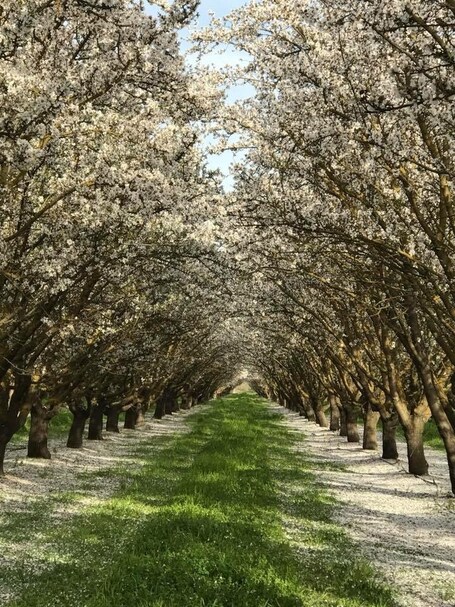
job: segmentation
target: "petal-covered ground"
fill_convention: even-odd
[[[383,461],[378,452],[364,451],[359,444],[348,444],[344,438],[276,405],[275,410],[284,413],[287,427],[299,437],[297,450],[310,455],[314,466],[318,471],[318,477],[342,505],[336,512],[336,520],[349,530],[350,536],[361,546],[362,552],[376,564],[399,593],[399,604],[405,607],[453,607],[455,602],[455,500],[449,496],[450,488],[447,463],[444,452],[427,447],[426,451],[430,469],[428,477],[416,477],[406,472],[406,446],[404,441],[398,442],[400,458],[396,463]]]

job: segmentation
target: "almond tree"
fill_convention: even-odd
[[[202,34],[202,39],[232,43],[250,55],[252,61],[239,75],[256,86],[256,97],[224,110],[218,122],[226,135],[242,130],[247,159],[238,168],[238,193],[249,225],[259,226],[262,240],[269,244],[270,256],[288,255],[289,241],[294,242],[292,266],[283,266],[286,273],[294,273],[298,281],[313,276],[315,298],[312,313],[326,303],[334,312],[340,336],[348,335],[343,327],[354,322],[357,345],[349,351],[349,364],[340,366],[338,348],[331,350],[345,397],[395,408],[405,429],[410,454],[420,454],[409,462],[413,472],[426,473],[422,442],[423,425],[431,412],[446,447],[452,483],[455,489],[455,445],[452,378],[454,369],[453,264],[454,235],[453,212],[453,38],[451,34],[454,6],[442,0],[430,4],[421,0],[409,2],[329,2],[275,2],[250,3],[229,17],[228,22]],[[333,282],[332,267],[336,250],[336,268],[342,267],[350,307],[364,308],[365,320],[356,323],[357,312],[346,316],[333,291],[327,291],[326,275]],[[371,344],[379,356],[376,373],[368,373]],[[319,336],[327,342],[326,353],[333,346],[324,329]]]

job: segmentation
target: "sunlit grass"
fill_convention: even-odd
[[[52,509],[56,504],[56,496],[36,504],[28,521],[18,512],[2,535],[12,541],[29,533],[33,558],[15,563],[0,572],[3,587],[8,580],[21,593],[18,598],[4,605],[10,607],[271,607],[383,607],[392,605],[391,593],[376,577],[372,568],[356,555],[356,550],[341,529],[332,523],[333,499],[316,483],[309,463],[292,449],[294,438],[260,399],[251,395],[234,395],[216,402],[187,419],[191,432],[163,442],[138,446],[136,456],[141,466],[119,465],[99,482],[123,481],[112,498],[97,500],[66,522],[52,524]],[[287,516],[299,521],[298,541],[292,541],[284,534],[283,521]],[[65,504],[78,503],[81,493],[60,495]],[[283,488],[289,487],[289,498],[283,499]],[[89,482],[88,475],[80,481]]]

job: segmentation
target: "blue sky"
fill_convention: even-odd
[[[208,15],[209,11],[213,12],[217,17],[221,17],[227,14],[231,11],[245,4],[245,0],[202,0],[200,6],[199,12],[200,14],[200,18],[203,24],[207,24],[209,21]]]
[[[233,10],[247,3],[247,0],[201,0],[198,12],[199,16],[192,25],[189,31],[183,31],[181,36],[182,42],[182,49],[185,50],[192,46],[187,41],[191,31],[196,28],[204,27],[210,24],[210,13],[213,13],[216,18],[221,18],[227,15]],[[242,59],[241,53],[231,48],[223,48],[222,50],[211,54],[204,59],[204,64],[211,64],[218,67],[238,64]],[[233,154],[230,152],[226,152],[218,155],[210,155],[208,161],[209,168],[220,169],[224,176],[224,185],[226,189],[231,189],[233,180],[229,173],[229,166],[233,160]],[[252,94],[251,88],[244,86],[237,86],[231,88],[228,93],[227,101],[232,102],[247,97]]]
[[[221,18],[227,15],[233,10],[246,4],[247,0],[202,0],[198,9],[199,17],[193,27],[204,27],[210,24],[210,13],[213,13],[215,17]],[[232,152],[227,151],[222,154],[212,155],[209,158],[208,163],[211,168],[220,169],[224,176],[224,185],[227,190],[231,189],[233,180],[229,173],[229,166],[234,158]],[[242,53],[231,48],[223,48],[221,52],[219,51],[206,58],[205,63],[220,66],[236,64],[242,61]],[[252,92],[249,87],[241,86],[237,86],[229,89],[227,101],[232,102],[249,96]]]

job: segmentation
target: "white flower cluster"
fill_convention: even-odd
[[[217,377],[207,363],[218,346],[212,336],[220,303],[212,294],[222,287],[216,243],[221,238],[224,203],[217,177],[206,173],[198,125],[220,98],[210,74],[189,75],[179,50],[178,31],[189,21],[198,3],[192,0],[163,3],[158,17],[147,15],[142,2],[110,0],[96,11],[97,2],[74,0],[55,2],[4,0],[0,10],[0,348],[0,392],[7,395],[0,404],[0,442],[18,429],[18,420],[45,400],[51,410],[63,402],[75,407],[104,395],[117,401],[146,383],[155,396],[172,380],[198,398],[217,383]],[[25,378],[32,377],[39,399],[31,402],[26,390],[18,397]]]
[[[232,243],[244,275],[253,277],[258,294],[244,302],[249,320],[249,337],[253,346],[244,350],[254,374],[261,376],[270,396],[323,420],[321,411],[333,398],[352,416],[351,408],[380,411],[383,423],[397,415],[407,434],[421,432],[425,420],[432,415],[443,436],[451,461],[455,462],[455,317],[455,230],[454,215],[455,135],[453,6],[443,0],[306,1],[268,0],[250,3],[196,36],[201,44],[231,43],[249,59],[244,68],[237,66],[226,79],[226,86],[248,82],[255,92],[254,97],[223,108],[217,117],[221,146],[236,132],[245,151],[243,161],[235,167],[236,187],[232,203],[239,222]],[[409,465],[425,472],[424,458]],[[455,490],[455,465],[451,463],[451,472]]]

